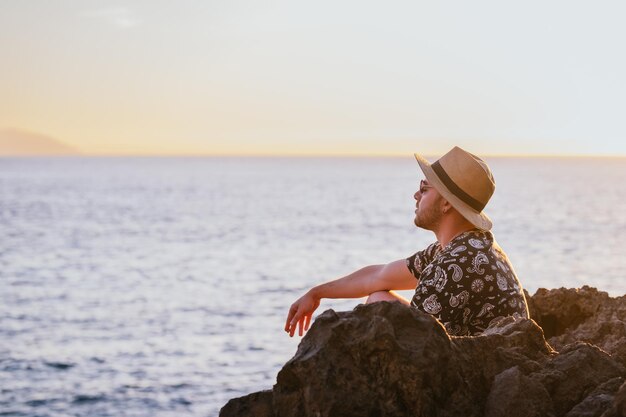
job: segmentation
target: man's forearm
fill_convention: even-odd
[[[375,284],[377,276],[383,265],[371,265],[356,271],[346,276],[314,287],[309,291],[311,295],[318,299],[327,298],[359,298],[367,296],[376,290]]]

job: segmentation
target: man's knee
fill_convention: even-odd
[[[366,301],[366,304],[382,301],[393,302],[399,302],[405,305],[410,305],[410,302],[402,296],[394,291],[378,291],[369,295]]]
[[[388,302],[396,301],[400,301],[395,297],[388,291],[378,291],[369,295],[369,296],[366,301],[366,304],[368,304],[381,301],[390,301]]]

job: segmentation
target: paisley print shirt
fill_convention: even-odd
[[[477,229],[473,229],[457,236],[443,248],[436,242],[411,256],[406,261],[409,269],[419,282],[411,302],[413,307],[432,315],[442,323],[450,335],[460,336],[477,334],[485,330],[492,321],[503,316],[516,315],[523,317],[529,317],[527,305],[521,286],[507,256],[497,244],[491,232]]]

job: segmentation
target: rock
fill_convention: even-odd
[[[485,417],[551,417],[555,415],[550,395],[542,384],[537,384],[527,376],[516,366],[508,369],[502,372],[495,377],[491,390],[488,395],[485,410]]]
[[[494,323],[481,335],[469,337],[450,337],[439,322],[431,316],[396,303],[383,302],[358,306],[351,312],[327,311],[320,315],[301,342],[295,355],[280,371],[273,389],[229,401],[220,412],[220,416],[317,416],[482,416],[493,417],[540,416],[569,417],[598,416],[609,417],[624,416],[626,411],[626,354],[626,297],[610,298],[607,294],[588,287],[578,289],[539,290],[533,297],[528,297],[532,320],[508,317]]]
[[[243,397],[236,398],[229,400],[227,404],[220,411],[220,417],[234,417],[239,416],[262,417],[269,417],[274,416],[272,402],[273,398],[271,389],[247,395]]]
[[[603,383],[617,377],[626,377],[626,370],[608,354],[596,347],[583,342],[579,342],[568,346],[550,361],[539,371],[530,374],[530,378],[545,387],[550,394],[556,415],[560,416],[565,414],[584,399],[592,391]]]
[[[614,399],[612,407],[603,414],[602,413],[602,417],[622,417],[626,416],[626,382],[624,382],[619,389]]]
[[[611,408],[615,395],[624,381],[620,376],[607,381],[594,390],[581,402],[570,410],[566,415],[566,417],[600,417],[604,411]]]
[[[579,289],[567,289],[563,288],[552,290],[539,289],[530,300],[531,316],[543,329],[549,343],[557,350],[563,349],[567,345],[580,340],[595,345],[615,357],[622,365],[626,367],[626,296],[611,298],[607,293],[585,286]]]
[[[432,415],[438,410],[446,409],[449,397],[458,389],[467,390],[460,375],[445,365],[454,359],[450,339],[442,325],[432,317],[394,303],[381,302],[357,307],[351,312],[336,313],[330,309],[317,318],[316,322],[300,345],[295,356],[279,372],[274,390],[274,404],[279,416],[351,416],[388,415]],[[469,407],[468,396],[460,395],[458,399]]]
[[[531,313],[531,317],[541,326],[547,339],[561,335],[567,331],[576,327],[589,318],[596,314],[602,304],[606,304],[609,298],[607,293],[598,291],[597,289],[586,286],[579,289],[568,289],[562,288],[554,290],[540,289],[530,298],[529,308]]]

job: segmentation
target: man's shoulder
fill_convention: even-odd
[[[424,249],[416,253],[410,257],[407,261],[413,259],[417,258],[422,267],[423,267],[431,263],[434,259],[441,251],[441,247],[437,241],[435,241],[429,245]]]
[[[443,250],[441,254],[446,255],[457,253],[461,251],[488,251],[494,244],[493,234],[489,231],[478,229],[472,229],[461,234],[450,241]]]

